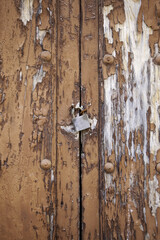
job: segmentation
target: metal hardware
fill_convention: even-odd
[[[154,59],[154,63],[157,65],[160,65],[160,53],[158,53]]]
[[[113,173],[114,169],[114,165],[110,162],[107,162],[104,167],[105,172],[108,173]]]
[[[85,130],[90,128],[90,122],[88,116],[86,112],[87,112],[87,109],[84,109],[83,106],[79,107],[81,106],[76,107],[72,106],[71,111],[72,116],[73,116],[72,120],[74,127],[77,132]]]
[[[113,64],[114,60],[114,57],[111,55],[110,54],[106,54],[103,59],[103,63],[106,64]]]
[[[90,128],[90,123],[88,117],[88,116],[86,113],[81,116],[78,116],[72,119],[72,121],[74,125],[75,129],[77,132],[85,130],[89,128]]]
[[[41,162],[41,167],[43,170],[47,170],[51,168],[51,161],[48,159],[43,159]]]
[[[160,163],[157,163],[156,168],[157,172],[160,173]]]

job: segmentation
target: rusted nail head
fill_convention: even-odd
[[[48,51],[45,51],[41,52],[40,56],[43,61],[50,61],[51,59],[51,53]]]
[[[154,59],[154,63],[157,65],[160,65],[160,54],[158,53]]]
[[[160,163],[157,163],[156,169],[158,173],[159,172],[160,174]]]
[[[106,173],[112,173],[114,170],[114,166],[111,162],[107,162],[105,165],[104,169]]]
[[[43,159],[41,162],[41,168],[45,170],[47,170],[51,168],[51,161],[48,159]]]
[[[114,60],[114,57],[111,55],[110,54],[106,54],[103,59],[103,63],[106,64],[113,64]]]

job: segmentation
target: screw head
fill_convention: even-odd
[[[43,170],[47,170],[51,168],[51,161],[48,159],[44,159],[42,160],[40,165]]]
[[[156,168],[157,172],[160,173],[160,163],[157,163]]]
[[[154,59],[154,63],[157,65],[160,65],[160,54],[158,53]]]
[[[114,165],[110,162],[107,162],[104,167],[105,172],[108,173],[113,173],[114,169]]]
[[[107,64],[111,64],[109,65],[113,64],[114,60],[114,57],[112,55],[108,54],[106,54],[103,59],[103,63],[107,65]]]
[[[41,59],[44,61],[45,61],[49,62],[51,59],[51,53],[48,51],[42,51],[40,55]]]

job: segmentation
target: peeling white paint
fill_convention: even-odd
[[[150,240],[150,236],[148,232],[145,236],[145,240]]]
[[[19,75],[19,79],[21,82],[23,78],[23,74],[22,71],[20,71]]]
[[[112,99],[116,92],[117,96],[118,96],[119,93],[117,91],[119,87],[119,83],[118,83],[116,74],[112,75],[107,79],[105,81],[104,79],[105,97],[105,101],[104,114],[105,118],[104,135],[105,147],[107,148],[108,154],[109,155],[111,155],[113,149],[113,145],[112,140],[113,142],[113,136],[114,130],[117,131],[118,124],[120,120],[120,111],[118,115],[115,107],[114,109],[115,102]],[[116,151],[119,146],[114,145]],[[119,110],[120,105],[117,110],[119,111]],[[117,142],[118,144],[118,141]]]
[[[107,189],[111,187],[113,187],[114,189],[115,185],[113,182],[113,176],[110,174],[105,173],[105,189]]]
[[[51,185],[53,183],[54,179],[54,173],[52,168],[51,170]]]
[[[42,83],[42,81],[45,76],[46,72],[43,71],[43,66],[42,64],[40,68],[35,75],[33,77],[33,86],[32,91],[34,91],[36,87],[37,83]]]
[[[40,30],[37,26],[36,28],[36,40],[40,40],[39,41],[42,46],[43,42],[43,41],[46,35],[47,31],[48,30]]]
[[[152,61],[150,66],[151,72],[150,70],[151,78],[151,123],[154,123],[156,128],[155,127],[155,132],[151,131],[150,136],[150,152],[155,156],[157,152],[160,147],[159,135],[160,127],[160,66],[155,65]],[[158,44],[155,44],[155,56],[158,52]],[[155,159],[157,158],[153,158]]]
[[[154,176],[153,180],[149,180],[149,190],[150,188],[149,195],[149,206],[151,210],[153,216],[156,217],[156,212],[158,207],[160,207],[160,195],[157,191],[157,190],[159,187],[159,185],[158,180],[156,176]]]
[[[42,12],[42,0],[39,0],[38,15],[39,13],[39,16]]]
[[[112,44],[113,42],[112,30],[111,30],[109,21],[108,16],[108,15],[111,11],[112,9],[113,11],[113,6],[111,5],[107,6],[106,5],[103,9],[104,23],[104,30],[105,38],[107,38],[109,43]]]
[[[34,0],[21,0],[21,10],[20,8],[21,12],[21,16],[20,19],[21,19],[24,25],[26,25],[28,21],[32,20],[33,10],[33,4]]]
[[[79,109],[80,107],[80,102],[78,102],[75,107],[75,109]]]
[[[49,11],[50,16],[50,18],[53,14],[49,7],[47,7],[48,13]]]
[[[62,129],[68,133],[74,134],[76,141],[79,137],[79,133],[75,131],[73,124],[66,126],[61,126],[61,130]]]
[[[52,213],[51,212],[50,219],[50,240],[54,239],[53,238],[54,222],[53,224],[54,217],[54,214]]]
[[[97,119],[95,117],[92,119],[89,118],[90,126],[91,124],[91,128],[93,131],[96,127],[97,123]]]
[[[119,34],[120,41],[123,41],[122,52],[122,57],[123,63],[122,67],[124,76],[126,81],[123,86],[123,92],[121,96],[118,94],[119,90],[118,80],[118,73],[106,79],[104,84],[105,92],[105,122],[104,133],[105,145],[109,155],[110,155],[114,149],[116,153],[116,160],[121,153],[122,143],[118,131],[118,126],[121,120],[123,119],[126,142],[129,154],[132,159],[135,160],[135,153],[137,152],[139,157],[142,153],[145,163],[150,163],[146,153],[147,149],[147,114],[150,104],[149,94],[150,88],[150,83],[153,77],[148,74],[149,68],[152,73],[153,64],[150,56],[149,39],[149,35],[152,34],[152,29],[147,26],[143,19],[142,24],[142,31],[140,34],[137,30],[137,18],[141,4],[140,0],[136,1],[124,0],[124,7],[126,18],[125,22],[122,24],[116,24],[115,29]],[[135,148],[133,139],[135,130],[139,130],[143,131],[144,137],[143,153],[141,150],[140,145],[136,150]],[[112,43],[112,35],[110,32],[109,20],[106,21],[106,17],[113,8],[109,5],[106,10],[104,7],[104,27],[105,37],[110,39]],[[128,68],[129,57],[128,59],[129,53],[132,59],[131,64],[131,73]],[[116,106],[112,97],[115,92],[116,92],[117,96]],[[131,148],[129,148],[129,139],[131,133],[132,141]],[[116,137],[116,142],[113,143],[113,132]],[[155,76],[154,71],[153,69],[153,76]],[[156,121],[159,121],[158,116]]]

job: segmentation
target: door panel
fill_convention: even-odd
[[[103,64],[104,92],[104,150],[105,154],[104,177],[104,197],[105,205],[104,209],[105,213],[104,218],[103,233],[104,239],[159,239],[159,208],[160,204],[159,185],[160,178],[157,165],[159,161],[159,151],[160,147],[159,134],[159,88],[160,68],[154,59],[159,50],[159,42],[158,9],[156,4],[159,1],[134,1],[124,0],[124,2],[120,1],[104,1],[103,17],[105,44]],[[114,168],[113,173],[108,173],[107,162],[113,163]]]
[[[80,11],[79,6],[79,1],[76,0],[71,3],[70,1],[59,1],[58,5],[57,20],[57,32],[58,36],[57,43],[57,91],[56,96],[57,94],[57,218],[56,233],[57,239],[78,239],[79,233],[79,211],[80,213],[79,204],[79,139],[79,134],[73,128],[71,111],[79,102],[80,96],[79,65],[79,27],[80,23],[79,18]]]
[[[53,179],[53,170],[45,171],[40,168],[41,159],[48,158],[55,165],[54,153],[55,137],[53,129],[55,129],[55,123],[53,119],[54,85],[53,80],[55,76],[54,70],[56,65],[54,55],[51,61],[49,56],[52,55],[52,49],[55,48],[54,37],[55,31],[53,23],[54,18],[47,9],[54,12],[53,4],[37,2],[33,6],[31,1],[22,1],[21,9],[17,1],[0,1],[0,12],[1,21],[0,30],[0,48],[1,62],[0,85],[0,132],[1,141],[0,148],[0,161],[1,165],[0,174],[0,211],[1,215],[0,220],[0,238],[4,240],[37,239],[47,239],[49,234],[52,236],[53,223],[52,218],[55,214],[53,211],[55,203],[51,179]],[[49,54],[46,62],[43,56],[39,56],[44,50],[48,50]],[[44,24],[39,24],[41,20]],[[45,40],[42,39],[45,34]]]
[[[81,37],[81,104],[86,110],[91,122],[91,130],[81,131],[81,152],[82,182],[82,222],[83,226],[82,235],[82,239],[99,239],[100,235],[99,234],[99,169],[98,146],[98,93],[99,89],[98,80],[98,18],[98,3],[94,0],[89,1],[82,1],[81,8],[82,6]]]

